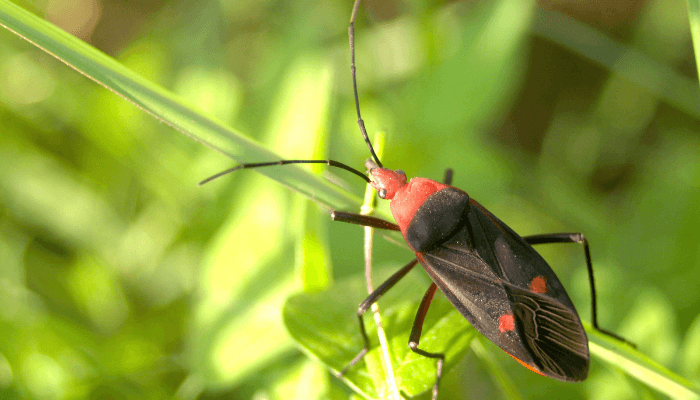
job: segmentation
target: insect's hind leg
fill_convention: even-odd
[[[341,376],[345,374],[348,370],[350,368],[363,358],[369,350],[370,345],[363,319],[364,313],[369,310],[372,305],[380,299],[380,297],[390,289],[410,271],[418,263],[418,259],[414,259],[407,264],[385,281],[364,300],[359,305],[357,314],[359,322],[360,330],[363,339],[364,347],[343,369],[338,375]]]
[[[432,394],[432,400],[436,400],[437,398],[439,382],[442,374],[442,370],[445,356],[444,353],[432,353],[418,348],[423,325],[429,307],[434,297],[437,287],[436,283],[432,283],[425,294],[418,309],[409,338],[409,347],[412,351],[425,357],[437,359],[437,365],[436,380]]]
[[[546,234],[534,235],[523,237],[524,240],[531,245],[543,244],[566,243],[578,243],[583,245],[591,291],[591,300],[592,324],[595,329],[607,335],[617,339],[635,347],[635,344],[614,333],[599,327],[597,319],[597,298],[596,294],[594,276],[588,241],[582,233],[555,233],[553,234]]]

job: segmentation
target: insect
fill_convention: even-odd
[[[595,328],[618,339],[623,339],[598,327],[596,298],[592,264],[588,242],[581,233],[558,233],[521,237],[464,191],[450,185],[451,171],[447,172],[444,184],[424,177],[408,180],[404,171],[385,169],[376,154],[368,137],[360,111],[356,77],[354,37],[354,25],[360,1],[355,0],[348,29],[354,97],[360,131],[372,157],[366,164],[369,176],[345,164],[332,160],[288,160],[242,164],[206,179],[201,184],[236,170],[279,165],[321,163],[343,169],[361,177],[376,189],[381,199],[389,200],[395,223],[374,217],[332,210],[331,216],[334,220],[382,229],[400,231],[409,247],[415,252],[416,257],[395,273],[361,303],[357,314],[364,347],[339,374],[343,374],[365,356],[370,346],[362,315],[385,293],[420,262],[433,281],[421,301],[409,339],[409,347],[413,352],[436,360],[437,371],[432,398],[437,398],[444,357],[442,353],[428,351],[419,347],[422,328],[430,304],[438,288],[475,328],[527,368],[541,375],[569,382],[583,381],[589,372],[589,354],[587,337],[575,308],[562,285],[548,264],[532,246],[550,243],[578,243],[583,245],[592,296],[592,323]]]

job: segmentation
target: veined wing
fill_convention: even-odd
[[[465,223],[446,241],[419,255],[419,259],[430,276],[454,306],[484,335],[527,367],[540,374],[567,381],[581,381],[587,376],[589,361],[587,339],[577,314],[563,287],[551,269],[536,251],[512,230],[475,202],[464,217]]]

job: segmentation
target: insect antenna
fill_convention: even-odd
[[[357,86],[355,60],[354,31],[354,24],[359,6],[361,0],[355,0],[348,30],[351,58],[351,71],[355,104],[358,118],[358,124],[363,137],[374,160],[379,168],[384,168],[376,153],[369,139],[363,120],[361,116]],[[332,160],[280,160],[272,162],[251,163],[241,164],[237,166],[218,173],[200,182],[199,186],[222,176],[241,169],[249,169],[261,167],[291,164],[326,164],[330,166],[343,169],[363,178],[368,184],[372,181],[363,173],[345,164]]]
[[[363,178],[368,183],[370,183],[370,179],[363,173],[345,164],[332,160],[281,160],[272,162],[251,163],[241,164],[237,166],[218,173],[200,182],[199,185],[202,185],[210,181],[240,169],[249,169],[261,167],[274,166],[290,164],[324,164],[343,169]]]
[[[357,12],[361,0],[356,0],[354,4],[352,13],[348,30],[351,58],[351,70],[355,103],[358,119],[358,123],[360,130],[372,156],[376,163],[381,168],[383,168],[382,164],[378,158],[370,141],[364,125],[364,122],[361,116],[357,86],[356,74],[355,57],[354,34],[354,24]]]

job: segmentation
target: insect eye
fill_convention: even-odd
[[[387,191],[387,190],[383,188],[378,191],[378,196],[382,199],[386,199]]]

